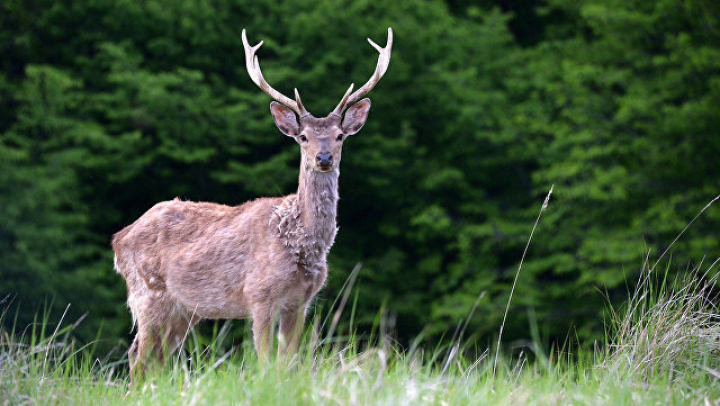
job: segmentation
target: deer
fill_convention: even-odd
[[[379,53],[375,71],[367,82],[354,92],[352,83],[334,110],[325,118],[315,118],[303,105],[296,87],[294,101],[271,87],[262,74],[256,53],[264,41],[250,47],[244,28],[241,35],[245,54],[246,69],[252,81],[272,98],[270,112],[280,132],[296,141],[300,147],[300,168],[297,192],[283,197],[261,197],[236,206],[176,199],[157,203],[134,222],[113,235],[114,268],[124,278],[127,288],[127,300],[136,334],[128,352],[131,382],[144,372],[150,360],[162,361],[181,346],[190,330],[202,319],[251,319],[254,345],[259,360],[266,361],[273,346],[275,322],[279,321],[278,354],[289,355],[296,353],[307,313],[312,300],[325,283],[328,274],[327,257],[337,234],[337,217],[339,169],[343,144],[347,137],[358,133],[367,120],[371,102],[365,96],[385,74],[389,65],[393,40],[392,28],[388,28],[386,47],[381,47],[368,38],[369,42]]]

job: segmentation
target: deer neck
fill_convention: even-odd
[[[280,205],[276,206],[271,223],[277,226],[280,240],[284,244],[291,255],[295,256],[300,266],[308,272],[315,274],[322,272],[325,268],[325,261],[337,233],[336,218],[338,195],[338,184],[339,172],[336,168],[333,172],[319,173],[302,167],[300,175],[297,194],[286,197]]]
[[[302,228],[305,234],[316,242],[325,245],[332,245],[336,231],[336,218],[337,212],[339,171],[337,168],[331,171],[322,173],[303,167],[300,173],[297,195],[297,207]]]

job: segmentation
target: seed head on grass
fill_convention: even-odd
[[[500,328],[498,338],[494,361],[493,364],[493,378],[495,377],[498,359],[503,332],[510,305],[518,278],[522,267],[523,262],[531,242],[535,230],[539,222],[541,216],[548,206],[549,201],[555,185],[552,185],[542,205],[532,229],[520,261],[519,266],[514,279]]]

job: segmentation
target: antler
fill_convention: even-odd
[[[389,65],[393,40],[393,32],[391,28],[388,28],[388,38],[386,46],[382,48],[375,43],[369,38],[367,40],[379,53],[378,60],[375,71],[366,84],[352,94],[351,93],[355,84],[351,84],[340,102],[336,107],[331,114],[338,116],[342,116],[343,112],[350,106],[366,94],[375,86],[385,73]]]
[[[259,64],[258,57],[255,55],[257,50],[263,45],[264,41],[260,41],[256,46],[250,46],[247,40],[246,31],[244,28],[242,31],[242,40],[244,48],[246,60],[246,67],[250,77],[254,83],[275,100],[280,103],[294,110],[301,118],[311,114],[304,108],[297,89],[294,89],[295,95],[295,102],[276,90],[269,85],[263,76]]]

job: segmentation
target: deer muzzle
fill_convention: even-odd
[[[316,157],[316,164],[318,168],[322,171],[327,171],[332,169],[333,163],[333,157],[332,153],[328,152],[319,152]]]

